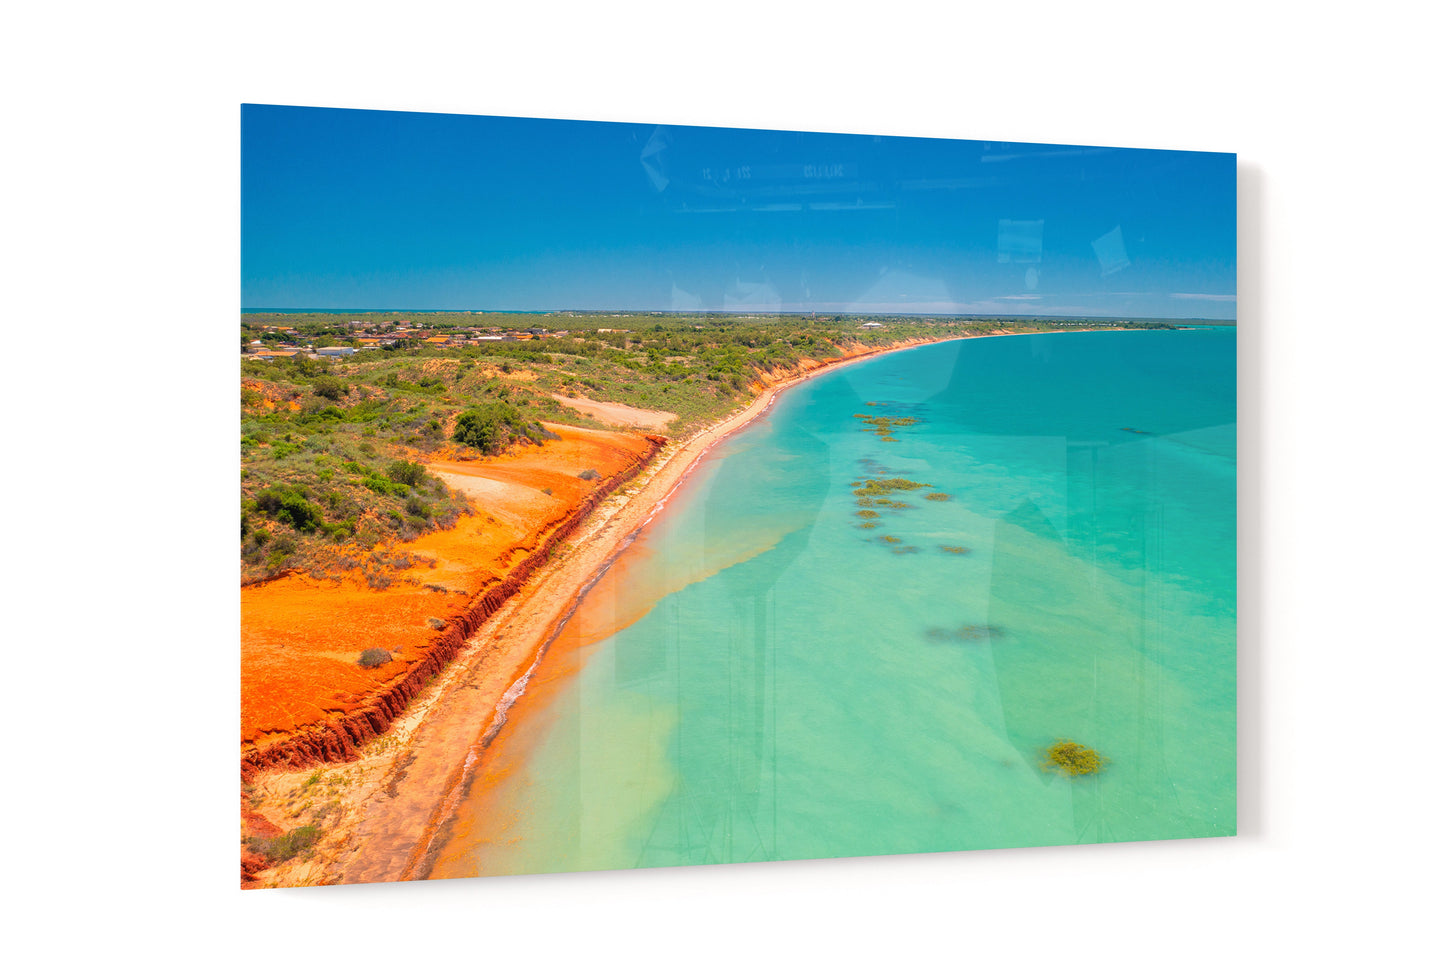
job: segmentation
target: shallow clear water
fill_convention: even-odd
[[[1205,328],[1186,331],[1057,334],[986,339],[927,346],[844,367],[785,392],[767,416],[717,447],[589,597],[548,654],[456,816],[433,877],[956,850],[1233,834],[1235,827],[1235,329]],[[1043,766],[1048,747],[1061,738],[1087,744],[1108,758],[1101,775],[1069,778]],[[898,476],[932,486],[888,496],[910,507],[873,506],[875,528],[862,528],[853,482]],[[854,415],[919,418],[884,442]]]

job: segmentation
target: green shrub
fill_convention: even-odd
[[[599,472],[595,469],[589,468],[579,473],[578,478],[585,480],[595,480],[601,477]]]
[[[321,509],[307,500],[305,489],[298,486],[274,486],[257,494],[256,503],[258,509],[290,525],[299,531],[308,532],[316,529],[323,524],[324,518]]]
[[[373,668],[392,661],[392,657],[388,651],[382,648],[369,648],[362,652],[357,664],[364,668]]]
[[[339,379],[330,375],[320,375],[313,380],[313,390],[317,396],[334,401],[344,398],[348,393],[349,389],[347,385]]]
[[[309,358],[303,353],[298,352],[289,359],[297,374],[304,378],[309,378],[324,374],[326,370],[326,363]]]
[[[464,411],[458,416],[452,439],[458,442],[480,450],[483,454],[492,455],[501,453],[514,435],[537,440],[542,431],[540,426],[526,421],[516,407],[506,402],[498,401]]]
[[[391,482],[381,476],[373,474],[364,479],[365,486],[372,491],[381,495],[393,495],[399,497],[406,497],[410,492],[410,487]]]
[[[402,460],[390,462],[386,470],[388,476],[392,481],[410,486],[414,486],[420,483],[426,476],[425,467],[419,463]]]

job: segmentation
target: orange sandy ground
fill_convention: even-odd
[[[333,713],[342,714],[407,670],[425,652],[434,634],[427,618],[445,619],[463,610],[473,596],[501,578],[601,481],[584,481],[576,476],[589,467],[610,478],[646,454],[649,446],[640,436],[549,424],[562,438],[486,460],[434,462],[428,467],[446,483],[467,495],[475,511],[449,530],[431,533],[394,548],[436,560],[434,568],[424,564],[394,573],[394,584],[385,590],[371,590],[360,575],[347,575],[339,582],[297,574],[242,589],[242,746],[263,745]],[[381,647],[392,653],[392,661],[370,671],[356,665],[361,651]]]

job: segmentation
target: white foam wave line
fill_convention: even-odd
[[[492,721],[481,740],[482,745],[487,745],[506,722],[508,715],[508,711],[525,690],[535,671],[541,659],[540,650],[539,655],[526,672],[509,686],[497,704]]]
[[[492,720],[480,739],[469,747],[457,780],[438,806],[431,824],[434,828],[422,849],[422,864],[430,871],[426,861],[430,857],[440,835],[439,828],[449,823],[458,810],[462,797],[469,787],[476,767],[485,751],[507,720],[508,711],[526,689],[550,643],[546,644],[541,646],[535,659],[526,672],[509,686],[495,708]]]

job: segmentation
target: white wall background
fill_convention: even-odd
[[[1422,6],[1389,0],[1355,8],[1248,3],[808,4],[730,0],[696,9],[672,2],[485,10],[471,4],[91,4],[10,11],[4,70],[7,472],[10,721],[5,788],[11,942],[25,958],[107,958],[130,946],[156,959],[589,958],[1336,958],[1412,959],[1435,955],[1441,799],[1441,475],[1439,81]],[[1237,839],[273,892],[237,891],[235,812],[236,671],[234,350],[238,287],[238,107],[241,101],[1234,151],[1240,155],[1241,833]]]

